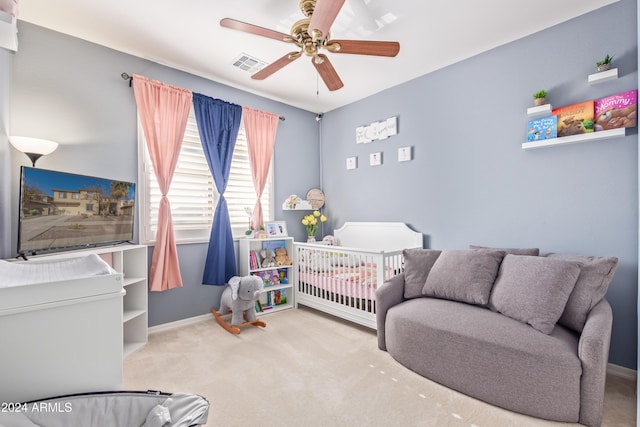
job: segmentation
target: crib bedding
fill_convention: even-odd
[[[368,263],[360,266],[336,266],[328,270],[323,269],[319,271],[311,269],[300,269],[299,274],[300,282],[332,292],[351,297],[370,299],[374,299],[377,286],[378,270],[377,264],[373,263]],[[391,277],[395,271],[392,268],[386,267],[384,277]]]

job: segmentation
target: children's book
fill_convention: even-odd
[[[589,133],[594,131],[594,101],[592,100],[555,109],[551,113],[557,117],[557,136],[561,137],[580,134]]]
[[[278,271],[274,269],[275,270],[270,270],[260,271],[252,274],[259,277],[263,280],[265,287],[276,286],[280,284],[280,277]]]
[[[620,128],[635,127],[637,120],[637,89],[599,99],[594,101],[595,127],[595,131],[611,130],[609,129]]]
[[[289,283],[288,280],[288,269],[284,268],[278,270],[279,282],[279,283],[283,285]]]
[[[273,291],[274,293],[274,305],[277,305],[286,304],[287,300],[286,291],[285,289],[281,289],[279,290]]]
[[[269,249],[274,251],[279,248],[286,248],[286,244],[284,240],[268,240],[263,242],[263,249]]]
[[[251,269],[256,269],[260,268],[259,259],[260,259],[259,256],[256,251],[251,251],[250,254],[250,259]]]
[[[527,142],[543,140],[555,138],[557,137],[557,116],[550,116],[542,118],[539,119],[531,120],[528,125],[527,138]]]

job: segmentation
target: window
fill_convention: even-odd
[[[177,243],[208,242],[215,210],[219,197],[203,151],[193,110],[188,120],[178,162],[173,178],[168,196],[171,204],[173,225]],[[249,218],[245,211],[247,207],[253,209],[255,202],[255,192],[249,163],[246,137],[243,124],[241,124],[234,151],[229,179],[225,193],[234,236],[241,236],[248,227]],[[159,204],[161,196],[146,146],[143,130],[139,124],[138,129],[139,151],[140,155],[138,196],[140,216],[140,243],[150,243],[155,241]],[[270,221],[273,217],[273,161],[261,201],[265,221]]]

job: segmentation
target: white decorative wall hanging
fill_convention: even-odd
[[[391,136],[397,135],[397,115],[388,119],[381,121],[372,123],[368,125],[356,128],[356,144],[369,143],[373,141],[385,139]]]

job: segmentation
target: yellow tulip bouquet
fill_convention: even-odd
[[[315,210],[312,214],[306,215],[302,218],[302,223],[305,227],[307,231],[308,237],[314,237],[320,224],[327,221],[327,217],[317,210]]]

